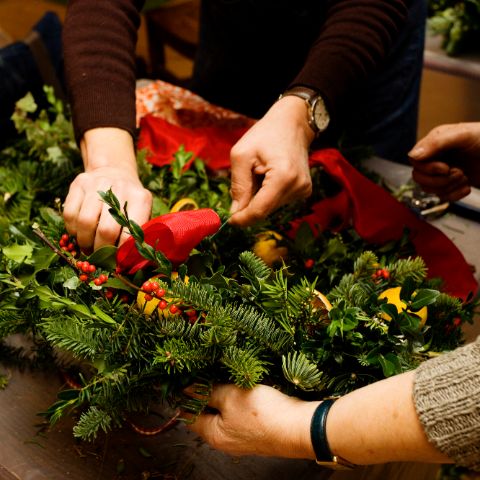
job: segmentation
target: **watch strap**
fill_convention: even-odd
[[[316,409],[312,417],[310,429],[312,445],[316,456],[316,463],[319,465],[335,469],[347,469],[349,470],[355,468],[355,465],[336,455],[332,455],[328,442],[326,434],[326,427],[327,415],[335,400],[333,399],[329,399],[322,401]]]
[[[295,96],[301,98],[306,102],[308,110],[308,123],[315,134],[317,136],[325,130],[328,125],[329,121],[328,113],[324,101],[319,92],[311,88],[303,86],[295,86],[288,89],[279,96],[278,101],[286,96]],[[325,127],[317,125],[315,118],[316,103],[322,107],[325,112],[325,114],[328,118]]]

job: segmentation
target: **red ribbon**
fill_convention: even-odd
[[[149,221],[142,226],[145,242],[161,252],[175,265],[182,263],[187,259],[192,249],[207,236],[215,233],[219,229],[221,222],[217,213],[210,209],[201,209],[190,211],[184,211],[166,214],[155,218]],[[123,243],[117,252],[117,269],[121,272],[132,274],[150,264],[148,260],[141,256],[136,247],[132,237]]]
[[[307,221],[314,232],[330,229],[339,229],[351,225],[362,238],[371,244],[383,244],[401,237],[406,226],[410,232],[410,239],[414,245],[417,254],[423,258],[428,268],[429,278],[440,277],[444,280],[443,290],[451,295],[467,301],[477,292],[478,285],[470,267],[459,250],[448,237],[439,230],[417,216],[383,189],[362,175],[334,148],[313,152],[310,158],[311,165],[321,165],[332,178],[342,186],[343,190],[334,197],[324,199],[313,206],[313,213],[295,221],[292,225],[292,234],[302,222]]]

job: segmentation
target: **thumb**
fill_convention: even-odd
[[[441,153],[449,150],[463,147],[467,139],[468,132],[463,124],[452,124],[448,125],[442,125],[431,130],[425,137],[418,141],[411,151],[408,154],[411,159],[415,161],[429,160]]]

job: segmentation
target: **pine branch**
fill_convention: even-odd
[[[320,372],[315,364],[310,361],[303,353],[298,351],[296,352],[289,352],[286,356],[282,356],[282,369],[286,379],[297,387],[305,391],[322,391],[325,387],[325,382],[323,378],[323,372]]]
[[[270,276],[272,272],[271,268],[251,251],[246,251],[241,253],[239,257],[240,265],[239,265],[241,273],[248,281],[254,285],[266,280]]]
[[[261,381],[264,375],[268,373],[267,365],[270,363],[259,358],[260,351],[258,348],[242,349],[232,345],[224,350],[221,362],[226,366],[230,373],[231,378],[235,384],[243,388],[252,388]]]
[[[403,284],[408,277],[411,277],[415,282],[420,283],[426,279],[427,273],[427,269],[424,260],[420,257],[401,259],[387,267],[395,281],[399,284]]]
[[[97,327],[83,325],[78,319],[72,320],[76,317],[69,316],[68,318],[57,317],[53,318],[45,318],[40,327],[48,341],[53,345],[57,347],[68,351],[78,358],[84,358],[93,360],[101,351],[104,345],[108,344],[108,331]]]
[[[111,416],[106,412],[92,405],[86,412],[82,413],[80,419],[73,429],[74,436],[83,440],[91,440],[95,439],[99,431],[102,430],[106,432],[111,429],[112,420]]]

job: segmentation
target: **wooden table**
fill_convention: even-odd
[[[181,425],[159,436],[153,437],[143,437],[126,428],[106,436],[104,435],[92,444],[76,441],[71,432],[73,420],[66,420],[48,429],[37,414],[53,403],[62,381],[56,373],[10,371],[9,386],[0,393],[0,480],[64,480],[144,479],[183,480],[243,480],[247,479],[278,480],[376,480],[434,480],[438,466],[425,464],[392,464],[361,468],[351,472],[333,472],[318,467],[314,462],[271,458],[246,457],[237,459],[213,450]],[[478,254],[478,239],[480,235],[480,224],[448,214],[436,223],[463,249],[468,261],[477,266],[477,278],[480,271],[480,258]],[[409,168],[374,158],[369,166],[399,182],[409,178]],[[471,339],[478,331],[475,327],[470,333]]]
[[[8,387],[0,393],[0,480],[84,480],[129,479],[198,480],[243,480],[247,479],[278,480],[350,480],[357,479],[434,480],[437,466],[424,464],[391,464],[357,469],[353,472],[334,472],[318,467],[314,462],[308,461],[255,457],[233,458],[212,449],[181,425],[157,437],[142,437],[125,428],[107,436],[104,435],[92,444],[74,440],[71,430],[73,422],[68,420],[46,429],[37,413],[45,410],[54,400],[61,383],[57,375],[38,372],[20,372],[16,370],[11,372],[11,378]]]

